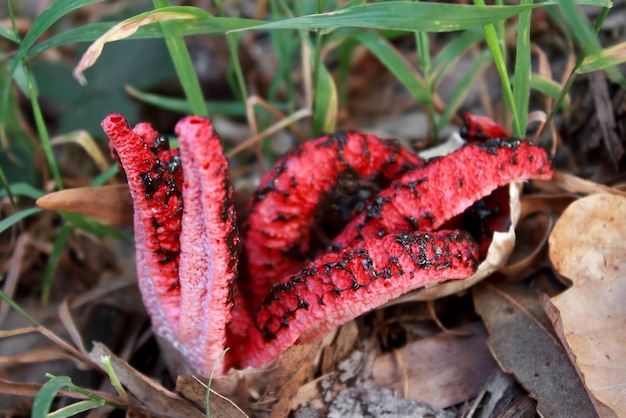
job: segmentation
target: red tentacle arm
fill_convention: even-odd
[[[232,319],[233,298],[237,276],[239,236],[237,228],[233,203],[233,191],[227,158],[223,153],[220,141],[209,120],[199,117],[186,117],[176,125],[176,132],[178,136],[184,177],[183,186],[183,198],[185,203],[182,221],[180,269],[181,279],[180,321],[178,339],[183,345],[183,352],[197,370],[209,370],[215,365],[217,374],[222,374],[228,365],[218,360],[226,346],[226,328]]]
[[[413,233],[366,240],[337,254],[330,253],[315,260],[299,273],[274,286],[254,315],[254,326],[248,336],[248,356],[244,359],[243,366],[259,367],[274,359],[297,341],[304,343],[320,340],[332,329],[411,290],[446,280],[467,278],[474,272],[478,262],[476,244],[469,235],[458,231],[439,231],[431,234]]]
[[[471,143],[444,157],[432,160],[423,167],[409,172],[380,193],[362,212],[357,215],[333,241],[331,248],[335,251],[345,248],[361,240],[416,230],[425,231],[434,231],[451,218],[461,213],[475,202],[491,193],[498,187],[514,181],[521,181],[531,179],[550,179],[553,173],[547,154],[544,150],[527,141],[508,141],[494,139],[484,143]]]
[[[482,142],[489,139],[500,138],[509,138],[510,136],[504,128],[487,117],[483,116],[475,115],[466,112],[463,116],[464,121],[464,125],[461,130],[460,134],[467,142]]]
[[[179,243],[183,205],[181,169],[176,151],[169,151],[153,129],[147,124],[139,124],[133,131],[121,115],[112,114],[102,122],[103,131],[111,138],[111,143],[125,168],[131,194],[134,204],[134,222],[136,241],[136,254],[140,289],[147,309],[153,321],[156,332],[171,340],[178,332],[180,300],[179,271]]]
[[[250,279],[253,284],[252,291],[253,306],[259,303],[267,294],[273,284],[302,268],[309,249],[310,233],[313,222],[313,213],[323,195],[335,186],[341,173],[350,170],[365,179],[381,176],[389,182],[409,170],[423,165],[423,161],[416,155],[401,147],[397,141],[357,132],[340,132],[308,141],[294,149],[280,159],[271,171],[262,178],[258,189],[251,198],[248,221],[244,234],[244,243],[248,258]]]

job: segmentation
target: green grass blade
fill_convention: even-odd
[[[83,412],[102,407],[107,403],[103,400],[86,400],[82,401],[79,401],[59,409],[55,411],[48,414],[46,418],[62,418],[73,417]]]
[[[519,117],[512,91],[511,84],[508,74],[505,61],[494,25],[490,24],[483,27],[486,42],[488,46],[501,79],[505,99],[507,100],[512,112],[513,118],[513,136],[521,137],[522,130],[520,124]]]
[[[555,100],[559,98],[562,88],[560,84],[553,80],[535,73],[531,75],[530,85],[531,89],[535,90],[539,92],[544,95],[548,96]],[[564,109],[569,108],[570,102],[569,96],[566,95],[563,104]]]
[[[178,24],[175,22],[162,22],[160,26],[180,83],[190,105],[193,114],[208,117],[208,112],[205,105],[201,86]],[[168,0],[154,0],[155,8],[158,10],[168,6]]]
[[[483,40],[483,32],[479,29],[470,29],[457,36],[444,47],[433,59],[431,65],[432,69],[431,72],[432,84],[437,85],[450,68],[453,68],[454,64],[469,48]]]
[[[380,29],[414,31],[441,32],[457,31],[482,26],[502,20],[548,3],[529,5],[507,6],[483,6],[442,3],[393,1],[370,3],[325,13],[297,17],[273,22],[250,28],[256,30],[281,29],[300,29],[304,30],[321,29],[333,29],[345,27],[354,27]]]
[[[438,138],[438,133],[439,131],[435,121],[436,113],[432,98],[434,90],[434,85],[431,85],[431,71],[430,46],[427,32],[417,31],[415,34],[415,39],[419,65],[423,75],[423,81],[425,90],[428,92],[429,100],[426,104],[430,126],[432,130],[432,138]]]
[[[338,107],[338,95],[334,80],[325,65],[321,63],[318,68],[317,77],[314,83],[315,88],[314,95],[315,95],[313,105],[312,135],[316,136],[322,133],[331,132],[335,130]],[[301,33],[301,37],[303,45],[306,50],[310,60],[314,63],[316,53],[311,42],[305,33]]]
[[[72,226],[95,236],[100,237],[107,236],[125,242],[133,242],[132,238],[120,232],[117,228],[104,224],[98,220],[87,216],[68,212],[59,212],[68,223]]]
[[[53,277],[62,254],[72,229],[68,224],[64,224],[57,235],[50,254],[48,258],[44,272],[44,276],[42,284],[42,303],[45,307],[49,300],[50,291],[51,291]]]
[[[0,26],[0,37],[2,37],[10,41],[15,43],[19,43],[19,37],[12,31],[2,26]]]
[[[565,98],[574,82],[577,74],[577,70],[582,64],[585,58],[585,54],[581,54],[578,58],[564,85],[549,114],[545,123],[543,124],[540,132],[538,132],[538,137],[542,134],[545,127],[549,126],[557,112],[563,104]],[[595,22],[594,27],[594,33],[598,34],[603,23],[607,16],[612,3],[603,8]],[[622,87],[626,88],[623,83],[624,79],[621,75],[617,74],[610,69],[606,71],[609,75],[613,74],[619,83],[621,77]],[[575,14],[577,9],[572,5]],[[572,32],[575,28],[575,25],[569,32]],[[560,11],[563,12],[562,8]]]
[[[35,207],[31,208],[25,209],[8,216],[0,221],[0,234],[6,230],[19,222],[29,216],[42,211],[41,209]]]
[[[53,402],[59,391],[68,388],[72,385],[71,379],[66,376],[58,376],[50,380],[43,385],[35,397],[32,407],[31,418],[45,418],[49,412]]]
[[[415,99],[419,103],[426,104],[431,102],[431,96],[422,78],[417,72],[402,56],[400,56],[395,48],[391,46],[389,42],[377,33],[366,31],[355,32],[352,38],[358,41],[377,57],[381,62],[409,92]]]
[[[100,186],[106,183],[109,179],[117,174],[119,170],[116,164],[114,164],[90,181],[90,186]]]
[[[184,99],[177,98],[150,93],[131,87],[126,87],[126,91],[133,97],[144,103],[160,108],[184,114],[190,113],[191,109],[188,102]],[[229,101],[227,102],[213,101],[207,101],[205,104],[210,115],[241,116],[245,116],[246,112],[245,103]],[[270,104],[280,110],[287,110],[287,105],[283,103],[270,102]]]
[[[234,71],[235,77],[239,91],[239,95],[243,104],[247,103],[248,95],[247,87],[246,83],[238,53],[239,35],[235,33],[226,35],[227,44],[229,49],[230,55],[230,64],[233,71]]]
[[[447,126],[452,117],[457,111],[469,93],[473,85],[478,74],[490,64],[491,60],[491,54],[489,50],[485,50],[474,59],[471,66],[466,72],[463,77],[455,87],[452,94],[447,103],[444,111],[439,118],[437,129],[440,132]]]
[[[4,193],[8,196],[12,206],[16,206],[15,198],[3,170],[1,166],[0,167],[0,183],[2,186],[3,190],[0,190],[0,195],[2,195],[4,190]]]
[[[5,303],[29,321],[35,326],[42,326],[40,322],[32,316],[26,311],[16,302],[11,298],[0,288],[0,300],[4,301]],[[0,276],[0,283],[3,279]]]
[[[581,47],[587,56],[590,56],[600,51],[600,46],[595,34],[589,23],[589,22],[579,9],[575,2],[571,0],[563,0],[560,5],[562,11],[572,29],[572,33],[576,38]]]
[[[267,23],[263,21],[239,18],[205,16],[203,17],[197,17],[193,20],[180,20],[176,21],[181,34],[186,36],[191,35],[217,33],[224,33],[231,30],[243,29]],[[75,28],[54,36],[36,45],[32,49],[27,55],[29,59],[42,53],[49,49],[72,43],[89,42],[93,42],[113,27],[120,22],[100,22]],[[158,24],[150,24],[139,28],[138,31],[126,39],[151,39],[164,37]],[[166,10],[172,9],[169,6]]]
[[[54,2],[36,18],[27,34],[25,36],[17,50],[12,62],[7,76],[3,84],[0,96],[0,109],[5,109],[8,100],[9,92],[14,73],[22,62],[27,52],[44,33],[51,26],[61,18],[71,12],[79,8],[103,0],[68,0],[64,1],[58,1]],[[5,117],[5,110],[0,117],[2,121]]]
[[[577,71],[579,74],[583,74],[595,71],[603,70],[620,64],[626,62],[626,42],[622,42],[622,43],[603,49],[597,54],[585,58],[581,65]]]
[[[23,196],[31,198],[36,200],[45,195],[45,193],[29,184],[25,183],[15,183],[8,186],[9,193],[14,196]],[[6,190],[2,192],[0,189],[0,198],[7,196]]]
[[[28,68],[24,65],[23,69],[26,80],[31,106],[41,145],[49,168],[55,180],[57,187],[59,190],[63,189],[63,184],[59,168],[53,153],[49,135],[39,103],[36,89]]]
[[[239,35],[235,33],[226,34],[226,39],[229,52],[229,56],[230,70],[234,72],[237,88],[238,86],[239,97],[244,106],[248,101],[248,91],[240,60],[238,51],[239,41]],[[221,0],[216,0],[216,6],[220,15],[224,14]]]
[[[583,14],[578,5],[572,0],[565,0],[560,3],[561,9],[567,20],[569,25],[573,28],[572,32],[584,52],[585,58],[590,57],[594,57],[598,59],[602,52],[601,47],[596,35],[599,28],[592,28],[589,21]],[[626,85],[624,78],[616,69],[611,66],[602,64],[610,79],[624,86]],[[605,13],[608,9],[606,7]]]
[[[516,50],[515,68],[513,78],[513,97],[518,120],[519,131],[514,134],[521,139],[526,135],[527,125],[527,120],[529,108],[531,69],[531,57],[530,38],[531,10],[520,13],[518,17],[518,28]],[[532,4],[532,0],[522,0],[520,4]]]

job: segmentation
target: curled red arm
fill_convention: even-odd
[[[334,240],[331,247],[335,251],[345,248],[361,240],[376,237],[380,238],[392,233],[408,232],[413,230],[432,231],[443,225],[446,221],[462,212],[479,199],[488,195],[498,187],[514,181],[533,179],[549,179],[553,173],[548,156],[544,150],[527,141],[509,141],[495,139],[482,143],[471,143],[444,157],[433,159],[423,167],[410,171],[382,192],[360,213],[356,216]]]
[[[357,132],[340,132],[308,141],[290,151],[277,162],[273,169],[262,178],[259,187],[252,197],[249,207],[249,215],[243,241],[246,249],[249,265],[253,306],[264,298],[273,284],[302,268],[309,246],[311,228],[313,221],[313,213],[323,194],[335,186],[341,173],[349,169],[363,178],[372,178],[380,175],[389,181],[411,169],[423,165],[423,161],[416,155],[401,147],[397,141]]]
[[[470,236],[460,231],[438,231],[433,233],[410,233],[366,240],[337,254],[327,254],[315,260],[297,274],[274,286],[254,314],[254,326],[248,334],[247,355],[241,366],[258,367],[275,358],[297,341],[304,343],[321,339],[332,329],[411,290],[446,280],[467,278],[474,272],[478,262],[476,245]]]

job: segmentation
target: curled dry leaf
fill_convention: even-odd
[[[154,11],[149,14],[136,16],[121,22],[115,25],[93,43],[89,47],[73,71],[74,78],[82,85],[86,85],[87,81],[83,74],[86,69],[91,68],[101,54],[106,43],[116,41],[130,37],[142,26],[165,21],[172,20],[191,19],[195,17],[194,15],[182,12],[174,12],[170,11],[166,12]]]
[[[516,246],[506,266],[500,269],[499,273],[510,281],[521,280],[530,276],[536,269],[542,259],[545,258],[545,250],[549,234],[554,223],[552,215],[546,211],[534,213],[534,214],[521,221],[517,228],[517,236],[521,238],[516,241]]]
[[[616,416],[626,416],[626,350],[626,273],[626,222],[626,198],[607,194],[599,194],[586,197],[575,202],[566,210],[557,222],[549,240],[549,255],[556,271],[573,282],[571,288],[550,300],[544,299],[544,306],[555,324],[564,345],[568,347],[572,359],[583,379],[588,390],[598,402],[596,406],[601,416],[611,416],[611,412],[598,403],[606,405]]]

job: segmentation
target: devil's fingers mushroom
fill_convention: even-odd
[[[245,241],[252,280],[237,283],[238,237],[228,164],[211,122],[201,117],[186,117],[176,126],[180,147],[180,155],[146,123],[132,129],[121,115],[110,115],[101,124],[111,140],[114,155],[122,162],[133,199],[139,287],[156,332],[178,349],[197,373],[208,377],[213,366],[218,376],[232,367],[258,367],[270,362],[294,343],[318,340],[335,327],[409,291],[446,280],[467,278],[474,274],[480,255],[472,236],[462,231],[435,231],[452,218],[498,187],[513,181],[548,178],[553,174],[545,151],[528,142],[496,140],[466,145],[452,154],[426,163],[394,142],[359,133],[338,133],[305,143],[280,159],[276,167],[264,177],[251,202]],[[368,180],[379,176],[392,184],[367,203],[335,240],[332,251],[303,266],[316,205],[346,171]],[[503,133],[484,121],[474,120],[473,136]],[[218,360],[228,344],[232,349],[223,361]],[[252,295],[253,306],[242,295]]]
[[[302,268],[309,247],[311,228],[314,221],[314,212],[323,195],[336,185],[341,174],[348,171],[366,179],[381,177],[387,184],[409,170],[423,165],[422,159],[400,146],[398,141],[357,132],[339,132],[308,141],[293,149],[279,160],[272,170],[262,178],[258,189],[251,198],[248,221],[244,233],[244,245],[248,256],[250,280],[254,283],[252,290],[253,306],[263,299],[273,284]]]
[[[551,178],[553,171],[545,151],[528,141],[493,139],[483,143],[469,143],[451,154],[431,160],[423,167],[410,171],[386,189],[380,192],[344,229],[333,241],[331,248],[335,251],[348,247],[361,240],[416,230],[425,231],[433,231],[480,199],[488,195],[498,187],[516,181]]]

